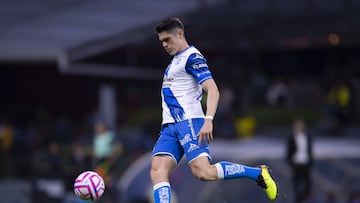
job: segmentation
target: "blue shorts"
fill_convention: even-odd
[[[198,143],[198,134],[204,122],[204,118],[196,118],[194,119],[190,119],[183,121],[175,123],[164,124],[161,129],[160,135],[154,147],[152,152],[152,156],[161,155],[168,155],[172,157],[178,164],[185,153],[187,160],[189,163],[200,156],[206,156],[211,159],[207,142],[200,145]]]

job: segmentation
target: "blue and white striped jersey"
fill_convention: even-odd
[[[213,78],[205,59],[199,51],[195,47],[191,46],[186,49],[176,54],[167,68],[164,74],[161,96],[162,94],[162,108],[163,110],[162,115],[163,119],[162,124],[182,121],[191,118],[204,118],[204,113],[201,105],[202,91],[201,83],[208,79]]]

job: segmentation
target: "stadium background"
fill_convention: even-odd
[[[360,39],[360,2],[356,0],[246,0],[150,1],[69,1],[65,0],[47,1],[39,0],[35,1],[5,0],[0,2],[0,140],[1,147],[0,192],[1,202],[9,203],[50,202],[75,202],[71,187],[74,175],[83,170],[71,162],[74,158],[73,149],[92,147],[94,135],[94,121],[101,117],[115,134],[125,149],[111,170],[107,191],[101,202],[146,202],[151,192],[148,174],[149,152],[157,136],[160,125],[160,107],[159,92],[163,69],[170,60],[161,47],[153,26],[164,17],[179,16],[184,20],[188,41],[200,49],[207,58],[222,93],[220,108],[215,120],[215,141],[212,146],[215,159],[228,159],[246,164],[256,165],[265,162],[270,164],[279,183],[280,195],[276,202],[293,202],[290,171],[284,160],[285,141],[291,130],[291,121],[297,117],[304,117],[315,140],[315,164],[313,170],[313,198],[323,203],[332,194],[338,203],[349,202],[348,197],[359,195],[360,142],[359,137],[360,85]],[[202,183],[192,178],[186,165],[182,163],[172,177],[178,202],[266,202],[265,196],[258,195],[259,189],[247,180],[223,182]],[[334,106],[334,101],[340,101],[341,106]]]

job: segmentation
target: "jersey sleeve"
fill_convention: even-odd
[[[208,66],[206,62],[206,60],[202,55],[197,53],[194,53],[189,56],[185,66],[186,72],[192,75],[197,81],[200,84],[206,80],[212,78],[212,75]]]

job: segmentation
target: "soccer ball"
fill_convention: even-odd
[[[97,173],[93,171],[86,171],[82,173],[75,179],[74,187],[74,191],[77,197],[78,197],[82,200],[89,201],[93,201],[97,200],[103,195],[105,188],[105,186],[103,178]]]

